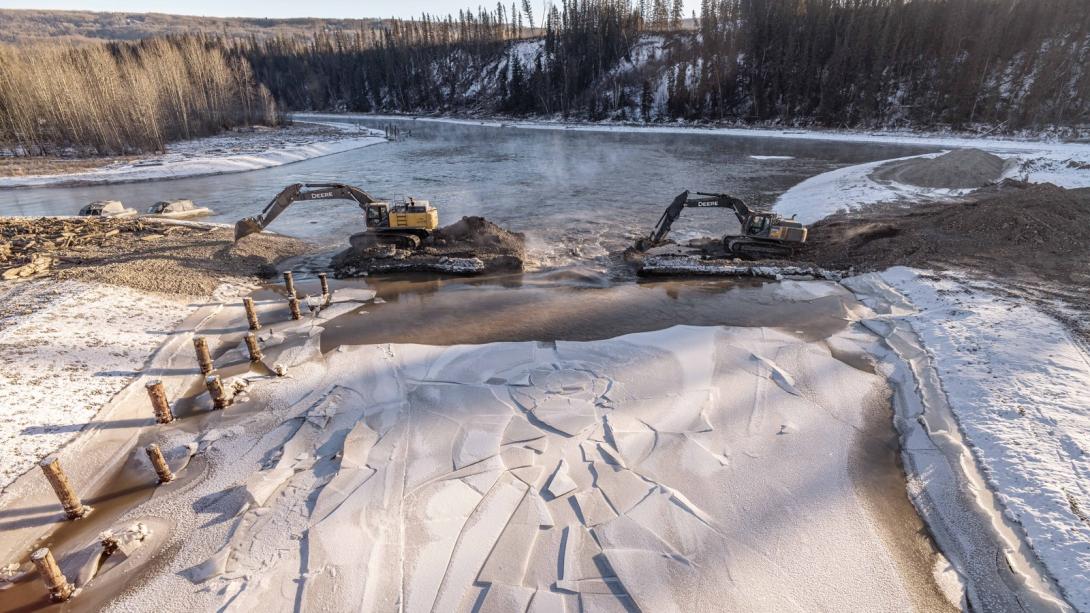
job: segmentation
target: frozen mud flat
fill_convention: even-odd
[[[592,342],[522,342],[442,347],[385,344],[341,347],[323,356],[318,351],[318,328],[265,334],[270,353],[278,340],[295,339],[279,360],[291,363],[290,378],[255,381],[242,402],[224,412],[221,426],[201,434],[176,430],[160,443],[165,449],[200,449],[208,471],[160,488],[149,502],[131,511],[126,519],[159,518],[176,524],[165,547],[175,553],[114,603],[113,610],[180,609],[430,611],[908,610],[925,608],[908,584],[852,481],[853,445],[868,419],[888,408],[884,379],[834,358],[828,345],[766,328],[680,327]]]

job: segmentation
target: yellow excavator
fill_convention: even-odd
[[[235,240],[262,231],[292,204],[300,201],[341,199],[355,201],[365,213],[366,231],[352,236],[351,243],[356,247],[380,244],[389,244],[408,249],[415,249],[439,227],[438,212],[428,201],[413,199],[400,203],[392,203],[379,200],[360,189],[349,185],[336,183],[322,184],[297,184],[289,186],[279,193],[265,208],[260,215],[239,220],[235,226]]]
[[[697,192],[697,198],[689,198],[689,192],[685,191],[678,195],[667,208],[650,234],[639,239],[636,244],[636,250],[645,251],[664,242],[674,222],[678,219],[685,208],[728,208],[734,213],[741,227],[741,234],[723,236],[722,241],[723,250],[733,255],[753,259],[792,257],[797,246],[805,242],[808,236],[808,227],[793,219],[787,219],[775,213],[751,209],[741,200],[727,194]]]

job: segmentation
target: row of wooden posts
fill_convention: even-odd
[[[60,465],[58,457],[54,454],[42,460],[40,466],[62,505],[66,518],[70,520],[82,518],[91,511],[90,507],[82,503]],[[50,599],[55,602],[62,602],[70,599],[75,588],[64,576],[49,548],[43,547],[33,552],[30,558],[49,591]],[[193,342],[199,369],[205,380],[205,384],[213,403],[213,409],[223,409],[230,405],[220,376],[216,372],[206,338],[195,335]],[[152,380],[145,385],[157,424],[167,424],[175,420],[162,380]],[[244,338],[251,363],[259,362],[264,358],[257,341],[256,333],[261,327],[252,297],[243,297],[243,302],[249,329]],[[153,443],[144,447],[160,484],[172,481],[175,477],[158,445]],[[292,271],[285,271],[283,276],[288,296],[289,310],[294,321],[302,318]],[[323,303],[328,302],[330,295],[327,275],[319,272]]]

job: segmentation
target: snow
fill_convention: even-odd
[[[305,112],[292,114],[293,118],[305,121],[324,119],[344,121],[354,119],[384,119],[476,125],[507,129],[562,130],[597,132],[691,134],[799,140],[897,144],[948,149],[961,148],[977,148],[994,152],[1023,153],[1029,152],[1080,155],[1090,153],[1090,143],[966,136],[917,132],[799,129],[779,129],[669,125],[635,125],[608,122],[598,123],[569,123],[558,121],[538,121],[490,119],[465,119],[445,117],[351,113],[315,113]]]
[[[649,256],[644,259],[639,271],[641,275],[698,275],[721,276],[747,276],[777,280],[794,277],[829,280],[839,280],[840,274],[815,267],[783,266],[753,265],[746,264],[740,260],[705,260],[698,256],[687,255]]]
[[[337,128],[342,134],[334,138],[327,134],[298,134],[273,130],[210,137],[169,144],[166,153],[144,157],[134,162],[117,163],[87,171],[67,174],[0,177],[0,188],[50,186],[84,184],[100,184],[168,179],[239,172],[284,165],[382,143],[385,139],[369,130],[361,133],[358,126],[341,122],[314,122],[324,126]]]
[[[900,306],[889,310],[888,319],[907,322],[919,337],[941,384],[941,390],[922,397],[925,405],[946,403],[1005,519],[1018,529],[1007,558],[1017,558],[1017,539],[1026,542],[1076,610],[1090,611],[1090,492],[1090,459],[1086,456],[1090,438],[1090,360],[1060,322],[1021,301],[1005,298],[990,291],[988,286],[900,267],[849,282],[858,292],[870,285],[887,286]]]
[[[334,610],[348,603],[362,610],[680,610],[906,610],[914,602],[849,474],[853,443],[869,412],[880,410],[885,380],[837,361],[822,342],[809,343],[775,329],[679,327],[591,342],[519,342],[443,347],[390,344],[342,347],[291,366],[291,378],[253,380],[242,402],[214,416],[232,420],[223,437],[164,427],[161,431],[174,447],[200,443],[209,469],[185,489],[169,483],[168,493],[131,511],[133,517],[167,516],[178,524],[167,546],[175,553],[113,604],[112,610],[255,608],[282,601],[307,610]],[[551,421],[562,401],[576,408],[579,424],[558,429],[535,415],[544,405]],[[307,321],[296,331],[315,342],[322,329]],[[287,336],[278,329],[265,333],[267,352]],[[820,297],[831,289],[785,291]]]
[[[131,289],[78,282],[32,281],[0,284],[0,299],[7,313],[0,323],[0,358],[6,366],[0,373],[0,458],[0,488],[6,488],[16,477],[32,468],[36,462],[75,437],[107,401],[139,375],[151,353],[165,340],[167,334],[192,310],[187,300],[151,294]]]
[[[926,154],[859,164],[830,171],[807,179],[789,189],[778,198],[774,206],[776,211],[787,216],[794,216],[804,224],[811,224],[829,215],[842,211],[853,211],[869,205],[886,202],[914,202],[939,201],[969,194],[972,189],[946,189],[919,187],[892,181],[875,180],[869,176],[876,168],[892,161],[933,158],[942,153]],[[1011,154],[1004,141],[978,143],[979,148],[997,154],[1005,154],[1012,163],[999,180],[1010,178],[1035,183],[1051,183],[1064,188],[1090,187],[1090,145],[1054,144],[1055,150],[1050,150],[1048,143],[1035,143],[1032,151]],[[944,146],[945,142],[940,138],[937,144]]]
[[[947,198],[967,194],[970,190],[924,188],[891,181],[876,181],[869,176],[875,169],[889,162],[937,157],[940,153],[934,153],[872,162],[850,166],[823,173],[807,179],[791,188],[777,199],[773,208],[782,215],[793,217],[804,224],[811,224],[825,217],[840,211],[851,211],[869,205],[900,200],[910,200],[914,202]]]

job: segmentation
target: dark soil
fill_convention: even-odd
[[[394,248],[388,245],[379,245],[363,249],[349,248],[333,257],[332,264],[337,277],[349,277],[370,274],[401,272],[428,272],[471,275],[498,272],[515,272],[523,270],[525,258],[525,236],[505,229],[481,217],[471,216],[439,229],[416,251]]]
[[[878,270],[897,265],[942,269],[959,268],[987,273],[999,277],[1037,277],[1043,280],[1090,285],[1090,271],[1086,264],[1090,251],[1090,189],[1066,190],[1050,184],[1030,184],[1008,181],[1001,185],[979,191],[964,199],[941,203],[918,204],[908,207],[890,205],[868,208],[861,212],[834,215],[811,225],[808,243],[799,253],[799,258],[828,269],[861,271]]]

